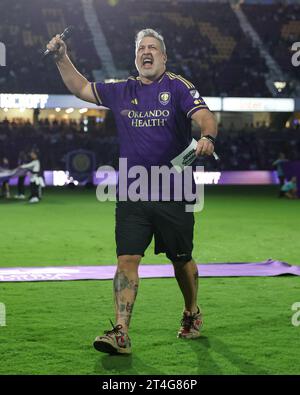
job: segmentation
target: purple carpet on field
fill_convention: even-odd
[[[36,267],[0,268],[0,282],[42,281],[83,280],[96,280],[111,279],[114,277],[116,266],[70,266]],[[248,263],[222,263],[198,264],[199,276],[202,277],[247,277],[287,275],[285,274],[300,276],[300,266],[293,266],[283,262],[270,259],[264,262]],[[173,265],[144,265],[140,265],[139,274],[141,278],[161,278],[174,277]]]

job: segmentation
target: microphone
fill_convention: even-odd
[[[74,30],[74,26],[68,26],[63,32],[60,36],[60,38],[64,41],[68,39],[72,34]],[[46,49],[43,54],[43,57],[47,57],[51,52],[53,53],[53,51],[48,50],[50,49]]]
[[[213,156],[216,161],[220,161],[220,158],[214,150],[213,155]]]

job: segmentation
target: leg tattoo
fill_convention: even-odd
[[[194,274],[195,285],[196,291],[197,293],[198,287],[198,279],[199,275],[197,267],[196,266],[196,270]]]
[[[122,325],[125,330],[127,330],[129,326],[134,304],[136,297],[138,289],[138,276],[136,272],[132,273],[128,273],[124,271],[117,271],[114,278],[114,288],[117,322],[117,323]]]

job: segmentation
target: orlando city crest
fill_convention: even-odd
[[[168,92],[162,92],[160,93],[159,94],[159,102],[163,105],[165,105],[169,103],[171,96],[172,95]]]

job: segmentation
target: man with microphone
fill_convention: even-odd
[[[152,166],[167,166],[171,168],[171,161],[187,148],[191,142],[191,119],[201,128],[201,137],[196,146],[196,155],[213,155],[217,126],[215,118],[193,84],[184,78],[166,70],[167,55],[163,37],[157,32],[151,29],[144,29],[137,34],[135,42],[135,64],[139,75],[116,83],[90,82],[74,67],[67,54],[66,44],[58,34],[47,44],[47,49],[52,53],[64,83],[73,94],[83,100],[105,106],[112,110],[116,121],[120,144],[120,158],[127,158],[128,170],[136,165],[143,166],[149,174]],[[138,268],[145,251],[154,236],[155,240],[155,253],[164,252],[173,264],[176,279],[184,299],[184,309],[177,338],[192,339],[199,337],[203,319],[197,298],[198,286],[198,269],[192,257],[194,218],[193,213],[185,210],[186,200],[178,201],[171,196],[167,202],[160,198],[155,201],[137,201],[117,199],[115,232],[118,264],[114,280],[114,288],[116,320],[112,330],[105,331],[104,335],[96,337],[93,345],[97,350],[108,353],[131,354],[131,343],[128,333],[130,321],[139,283]]]

